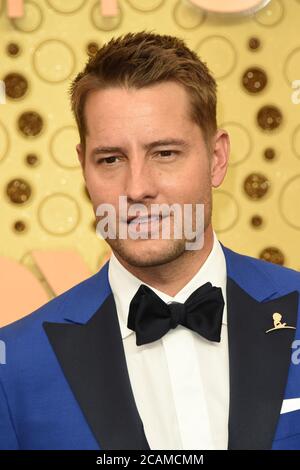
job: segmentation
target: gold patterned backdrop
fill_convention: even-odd
[[[43,281],[43,276],[36,269],[31,250],[62,250],[71,248],[77,251],[91,272],[96,272],[109,252],[106,243],[98,238],[95,232],[93,212],[84,185],[75,150],[78,138],[69,103],[68,90],[71,80],[82,68],[90,54],[113,36],[144,29],[179,36],[206,61],[217,79],[219,92],[218,122],[230,132],[232,146],[229,171],[221,188],[214,190],[214,226],[220,240],[227,246],[239,252],[265,259],[300,270],[300,252],[298,248],[300,229],[299,207],[300,201],[300,106],[292,98],[292,82],[300,78],[300,0],[272,0],[265,8],[250,16],[229,17],[206,14],[188,0],[118,0],[119,14],[110,18],[102,16],[99,0],[27,0],[23,18],[9,19],[6,14],[4,0],[0,1],[0,43],[1,65],[0,79],[4,81],[6,89],[6,104],[0,104],[0,183],[1,238],[0,254],[22,264]]]

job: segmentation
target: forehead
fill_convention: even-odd
[[[134,88],[114,87],[93,91],[88,94],[85,106],[85,117],[88,131],[99,130],[105,127],[120,127],[138,125],[142,126],[157,123],[158,126],[164,126],[170,124],[184,125],[184,121],[190,121],[190,98],[184,86],[174,82],[170,81],[145,87],[138,89]]]

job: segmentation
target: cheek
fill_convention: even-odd
[[[118,190],[111,185],[109,181],[100,181],[94,178],[91,178],[86,181],[87,186],[90,196],[93,208],[95,212],[100,204],[109,204],[113,207],[118,211],[119,201],[119,194]]]
[[[191,200],[195,199],[198,195],[200,196],[204,195],[210,190],[211,186],[211,181],[209,167],[201,162],[196,162],[196,164],[187,166],[180,174],[176,179],[175,185],[172,185],[174,191],[178,199]]]
[[[87,188],[94,210],[98,207],[99,204],[103,203],[112,202],[109,200],[110,194],[109,190],[98,181],[92,178],[87,178],[86,180],[86,184]]]

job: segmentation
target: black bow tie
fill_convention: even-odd
[[[205,338],[211,341],[220,342],[220,339],[224,301],[221,288],[212,286],[211,282],[208,282],[195,290],[184,303],[174,302],[167,304],[151,289],[147,286],[142,284],[134,296],[130,303],[127,327],[136,332],[136,345],[146,344],[158,340],[168,332],[170,328],[175,328],[180,324],[198,333]]]

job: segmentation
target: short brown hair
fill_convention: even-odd
[[[216,131],[217,126],[216,119],[216,83],[205,63],[201,61],[197,54],[189,49],[181,39],[172,36],[155,34],[151,32],[142,31],[135,33],[128,33],[122,36],[112,39],[97,51],[97,53],[88,60],[83,71],[79,73],[73,81],[70,89],[72,110],[75,116],[80,136],[80,141],[85,152],[85,138],[87,131],[84,113],[84,105],[89,92],[114,86],[123,87],[131,87],[136,89],[171,80],[183,85],[189,94],[191,106],[191,119],[201,127],[206,144]]]

